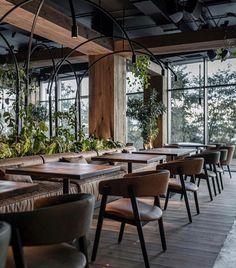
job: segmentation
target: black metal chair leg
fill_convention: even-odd
[[[210,199],[212,202],[213,200],[213,198],[210,184],[209,178],[206,178],[207,185],[209,193]]]
[[[91,261],[95,261],[97,253],[98,246],[100,238],[100,236],[102,228],[104,217],[105,208],[107,199],[107,195],[103,195],[101,202],[100,212],[99,213],[97,225],[95,237],[93,248],[92,254]]]
[[[216,188],[215,184],[214,177],[212,177],[212,183],[215,196],[217,196]]]
[[[82,236],[84,237],[80,237],[78,240],[79,245],[79,249],[83,254],[84,252],[84,254],[86,258],[87,263],[86,264],[86,268],[89,268],[88,254],[87,249],[87,241],[86,236]]]
[[[163,251],[166,251],[167,249],[165,235],[164,229],[163,220],[161,217],[158,221],[159,226],[159,230],[162,244]]]
[[[197,214],[200,214],[200,212],[198,200],[197,192],[194,192],[195,205],[196,207]]]
[[[230,167],[231,166],[227,165],[228,173],[229,171],[230,178],[232,178],[231,169],[230,171]]]
[[[169,198],[170,192],[168,188],[166,195],[165,203],[164,208],[165,211],[167,208]]]
[[[218,175],[216,175],[216,181],[219,194],[221,193],[220,185]]]
[[[119,236],[118,239],[118,243],[121,243],[123,236],[125,226],[125,222],[122,222],[120,228]]]
[[[197,186],[199,187],[200,185],[201,179],[199,177],[198,180]]]
[[[221,171],[219,174],[221,187],[222,191],[224,189],[222,175]]]
[[[138,222],[140,223],[136,223],[138,224],[136,225],[139,237],[141,247],[144,260],[145,266],[146,268],[150,268],[147,252],[144,238],[143,233],[141,222]]]
[[[186,207],[189,220],[190,223],[192,223],[192,218],[189,204],[186,190],[183,194],[184,195],[185,203]]]

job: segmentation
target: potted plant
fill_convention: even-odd
[[[157,136],[159,131],[157,126],[157,122],[158,116],[162,114],[166,111],[166,107],[162,102],[158,101],[158,94],[156,89],[150,89],[150,80],[151,78],[149,73],[148,68],[150,64],[150,59],[146,56],[141,56],[137,58],[136,63],[131,66],[131,71],[135,79],[131,81],[128,77],[128,80],[127,78],[129,87],[142,90],[150,90],[151,93],[145,102],[144,99],[135,97],[129,98],[127,102],[127,108],[126,115],[131,119],[138,120],[138,128],[140,129],[145,149],[149,148],[153,148],[153,142]]]
[[[128,100],[127,105],[127,113],[126,111],[127,116],[133,119],[138,121],[138,127],[139,127],[141,131],[141,135],[143,139],[145,149],[152,148],[153,148],[153,142],[156,137],[157,137],[159,130],[157,126],[157,120],[159,115],[163,114],[166,110],[166,108],[163,103],[158,101],[157,98],[158,93],[154,90],[150,95],[150,96],[147,101],[142,100],[144,99],[137,98],[133,98]]]

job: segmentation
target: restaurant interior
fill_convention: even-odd
[[[236,155],[235,151],[236,137],[236,0],[17,0],[0,0],[0,268],[89,268],[137,268],[141,267],[174,268],[236,268]]]

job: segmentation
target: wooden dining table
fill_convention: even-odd
[[[204,144],[200,143],[188,142],[179,142],[175,144],[177,145],[184,148],[196,148],[197,150],[197,152],[199,152],[201,148],[216,147],[216,145],[212,144]]]
[[[173,160],[177,157],[182,156],[189,155],[192,153],[196,153],[196,149],[174,148],[167,148],[163,147],[161,148],[157,148],[145,150],[135,151],[131,153],[134,154],[151,155],[163,155],[170,156],[171,158],[171,160]]]
[[[38,178],[42,177],[52,178],[54,177],[63,179],[63,194],[69,193],[70,179],[78,179],[78,180],[86,178],[105,174],[120,170],[120,166],[104,165],[85,164],[73,163],[54,162],[52,163],[48,163],[23,167],[15,168],[10,168],[6,169],[6,173],[9,174],[26,175],[38,177]]]
[[[98,161],[118,162],[127,162],[128,164],[128,173],[132,173],[132,164],[135,163],[148,164],[153,162],[162,161],[166,159],[166,156],[164,155],[148,155],[142,154],[142,155],[127,153],[115,153],[113,154],[105,154],[100,156],[92,157],[91,160]]]

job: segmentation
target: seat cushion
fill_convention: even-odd
[[[211,177],[216,177],[216,173],[214,171],[208,170],[207,169],[208,176]]]
[[[46,246],[24,247],[24,253],[28,268],[63,268],[67,267],[74,268],[82,268],[86,267],[86,259],[84,255],[75,248],[65,243],[62,244]],[[13,255],[11,249],[8,252],[8,256],[6,266],[6,268],[15,268]]]
[[[122,217],[128,219],[134,219],[132,206],[129,198],[122,198],[120,199],[112,202],[106,205],[106,212],[110,214]],[[141,221],[153,221],[158,219],[162,217],[162,211],[159,207],[151,205],[148,204],[137,199],[138,207]]]
[[[173,178],[169,179],[169,181],[168,187],[171,191],[171,189],[176,190],[180,190],[180,191],[182,190],[182,186],[179,180],[178,179],[174,179]],[[189,191],[194,192],[198,190],[198,188],[196,184],[189,182],[185,182],[185,187],[187,191]]]

